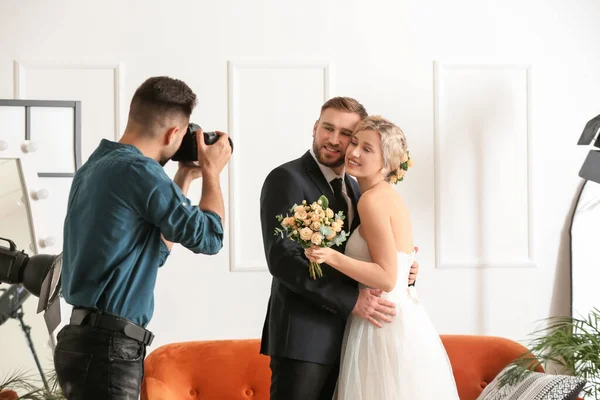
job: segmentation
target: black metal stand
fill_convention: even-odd
[[[22,329],[26,337],[28,345],[31,351],[43,382],[44,386],[49,393],[50,389],[48,385],[47,381],[40,363],[36,352],[32,342],[30,334],[31,328],[30,326],[26,325],[23,319],[24,314],[22,306],[16,311],[11,316],[11,317],[19,320]]]

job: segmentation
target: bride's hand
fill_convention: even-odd
[[[305,250],[305,254],[310,261],[315,262],[319,264],[324,263],[329,263],[331,254],[335,250],[325,247],[325,248],[313,246]]]

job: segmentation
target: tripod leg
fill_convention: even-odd
[[[25,324],[23,318],[24,314],[22,306],[20,307],[15,316],[19,321],[22,329],[25,334],[27,341],[29,347],[31,351],[38,369],[45,388],[49,392],[51,392],[44,374],[36,352],[31,339],[30,333],[31,327]]]

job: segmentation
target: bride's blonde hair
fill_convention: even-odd
[[[353,136],[361,131],[372,130],[379,133],[381,141],[381,145],[383,156],[383,173],[387,180],[395,183],[403,179],[404,173],[408,168],[411,163],[407,146],[407,141],[404,132],[396,125],[387,119],[381,116],[368,116],[361,120],[354,129]]]

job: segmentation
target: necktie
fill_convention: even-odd
[[[345,216],[344,225],[344,230],[348,231],[349,227],[347,226],[348,222],[348,205],[344,196],[342,192],[342,178],[335,178],[330,182],[334,192],[335,200],[335,208],[330,206],[335,213],[342,211]]]

